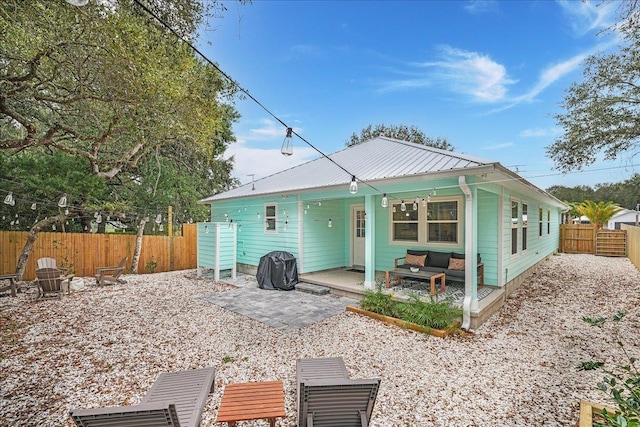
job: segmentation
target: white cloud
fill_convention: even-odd
[[[546,130],[539,128],[536,128],[532,129],[526,129],[521,132],[519,136],[522,137],[528,138],[529,137],[539,137],[546,136],[549,134]]]
[[[497,150],[511,147],[515,144],[512,142],[509,142],[505,143],[499,144],[483,147],[484,150]]]
[[[492,12],[497,10],[497,3],[493,0],[474,0],[467,3],[464,7],[465,10],[470,13],[476,15],[481,13]]]
[[[553,65],[542,71],[542,72],[537,82],[531,90],[516,99],[517,102],[529,101],[533,100],[536,96],[552,84],[566,75],[581,67],[584,60],[588,57],[590,53],[586,52],[554,65]]]
[[[443,53],[441,61],[422,65],[435,68],[435,73],[440,79],[449,83],[452,88],[458,92],[474,96],[476,100],[492,102],[503,100],[507,93],[507,87],[517,82],[508,77],[506,69],[503,65],[496,62],[486,55],[445,46],[442,49]]]
[[[581,37],[590,31],[604,29],[610,27],[615,21],[616,11],[620,3],[616,2],[597,2],[587,1],[559,0],[558,2],[564,13],[569,19],[569,24],[577,37]]]

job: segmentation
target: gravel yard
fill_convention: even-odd
[[[0,348],[0,426],[70,426],[69,409],[137,404],[160,372],[215,366],[215,389],[204,410],[202,426],[213,426],[225,384],[237,382],[279,380],[284,381],[286,418],[278,421],[277,426],[296,426],[295,360],[302,357],[343,356],[351,378],[380,377],[382,381],[370,426],[571,426],[577,421],[580,398],[607,404],[606,396],[595,387],[603,373],[576,369],[583,360],[623,361],[606,333],[613,327],[592,328],[581,320],[582,316],[608,316],[619,310],[629,313],[617,331],[634,356],[640,357],[640,274],[627,259],[562,254],[545,261],[510,298],[504,308],[471,335],[441,339],[406,330],[347,312],[293,332],[279,331],[205,301],[201,297],[233,289],[228,285],[197,277],[194,270],[165,273],[126,276],[128,284],[99,288],[92,286],[58,300],[34,302],[31,294],[0,298],[1,343]],[[267,421],[238,423],[242,426],[267,426]]]

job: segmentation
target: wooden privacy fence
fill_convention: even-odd
[[[627,232],[627,255],[631,262],[640,270],[640,227],[622,224],[621,228]]]
[[[624,230],[613,230],[603,229],[597,230],[592,224],[576,224],[572,225],[564,224],[560,228],[560,252],[567,253],[585,253],[594,254],[600,256],[612,256],[623,257],[627,256],[627,232]]]
[[[38,235],[28,259],[24,274],[23,280],[33,280],[38,258],[49,257],[56,259],[58,266],[71,268],[76,277],[94,276],[96,267],[115,266],[123,257],[128,256],[127,271],[131,266],[136,240],[136,235],[41,232]],[[161,272],[197,268],[197,231],[196,224],[187,224],[182,226],[182,236],[143,236],[141,252],[138,267],[138,273]],[[18,259],[27,240],[28,232],[0,231],[0,275],[15,273]]]
[[[562,224],[560,227],[560,252],[565,253],[586,253],[595,254],[595,227],[590,224]]]

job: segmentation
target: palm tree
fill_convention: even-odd
[[[589,200],[585,200],[585,201],[575,206],[575,207],[579,214],[588,217],[591,223],[595,225],[597,229],[602,228],[605,223],[618,212],[623,208],[612,202],[596,202]]]

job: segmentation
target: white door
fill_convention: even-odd
[[[365,210],[363,205],[357,205],[352,208],[352,264],[355,266],[365,266]]]

